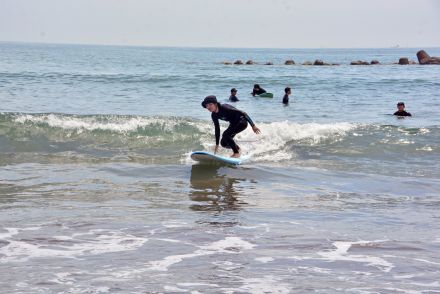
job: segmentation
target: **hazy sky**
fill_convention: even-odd
[[[0,41],[105,44],[155,46],[214,47],[267,47],[290,48],[317,48],[326,47],[349,48],[390,47],[398,44],[402,47],[440,47],[440,0],[0,0]]]

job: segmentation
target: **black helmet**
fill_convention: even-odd
[[[218,103],[216,97],[217,96],[211,95],[210,95],[206,97],[205,98],[202,103],[201,102],[202,107],[206,108],[206,105],[209,103]]]

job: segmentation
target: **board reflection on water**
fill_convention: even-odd
[[[199,202],[190,206],[191,209],[199,211],[213,211],[234,210],[238,210],[247,203],[240,198],[240,189],[237,187],[246,180],[243,178],[234,177],[231,172],[237,168],[230,168],[232,167],[211,165],[196,164],[191,167],[190,188],[189,198],[193,201]]]

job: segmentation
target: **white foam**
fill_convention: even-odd
[[[394,275],[393,278],[398,279],[410,279],[416,277],[416,275],[412,274],[409,274],[405,275]]]
[[[108,293],[110,292],[110,288],[109,287],[102,286],[94,288],[94,292],[99,293]]]
[[[380,293],[384,292],[385,293],[398,293],[417,294],[421,294],[421,292],[417,290],[402,289],[398,288],[388,287],[384,287],[386,288],[381,288],[382,292],[378,292]],[[377,288],[373,288],[366,287],[362,288],[351,288],[344,292],[354,293],[365,294],[378,293],[376,289]],[[341,290],[343,289],[339,289],[337,290]]]
[[[205,132],[206,128],[206,124],[202,124],[183,119],[175,118],[146,117],[138,116],[123,117],[119,116],[70,116],[58,114],[42,114],[38,115],[24,114],[16,117],[15,122],[24,124],[25,123],[45,123],[54,128],[61,128],[67,130],[75,130],[79,133],[85,130],[89,131],[102,130],[113,131],[123,133],[135,131],[139,128],[142,128],[155,125],[160,125],[165,131],[173,131],[175,126],[183,122],[193,126]]]
[[[201,286],[214,287],[219,287],[219,285],[218,284],[202,283],[178,283],[177,285],[185,287]]]
[[[384,290],[387,290],[391,292],[391,293],[395,293],[400,292],[408,294],[419,294],[423,293],[419,290],[404,289],[398,288],[386,287],[388,288],[384,288]],[[369,294],[373,291],[369,291],[367,293]]]
[[[173,286],[165,285],[164,288],[165,291],[170,292],[188,292],[188,290],[178,288],[178,287]]]
[[[216,261],[212,263],[218,268],[224,271],[230,272],[231,271],[239,269],[243,267],[243,264],[241,263],[236,263],[229,261]]]
[[[332,271],[328,269],[317,267],[300,267],[302,266],[298,267],[298,269],[302,269],[307,271],[316,272],[314,273],[330,274]]]
[[[243,281],[244,285],[243,285],[236,290],[239,292],[253,293],[257,294],[276,293],[281,294],[290,293],[290,286],[285,283],[281,283],[279,278],[272,276],[267,275],[267,276],[255,278],[244,279]]]
[[[170,266],[177,263],[181,262],[185,259],[219,253],[227,253],[231,254],[238,253],[242,250],[247,250],[252,249],[255,245],[243,240],[238,237],[226,237],[225,239],[211,243],[210,245],[203,246],[199,246],[199,249],[192,253],[179,255],[174,255],[168,256],[161,260],[155,261],[150,261],[150,269],[158,271],[167,271]]]
[[[357,124],[345,123],[319,124],[315,123],[300,124],[286,121],[281,122],[263,123],[257,125],[261,131],[261,135],[257,135],[249,128],[236,136],[237,142],[246,142],[242,144],[243,154],[249,156],[252,161],[279,161],[292,159],[294,155],[290,150],[286,150],[290,141],[308,140],[311,145],[319,143],[323,140],[345,135],[349,131],[357,127]],[[209,141],[203,142],[206,149],[212,148],[212,137]],[[259,141],[254,139],[259,137]]]
[[[416,142],[409,140],[404,139],[400,139],[395,143],[398,144],[406,145],[410,144],[414,144]]]
[[[59,244],[50,249],[51,245],[45,244],[38,244],[36,240],[32,242],[16,240],[12,237],[20,232],[13,228],[12,233],[8,237],[4,238],[9,244],[0,248],[0,255],[4,255],[0,259],[0,263],[15,262],[23,262],[29,260],[30,258],[47,257],[70,258],[76,258],[85,255],[92,255],[115,252],[135,250],[149,240],[120,232],[98,230],[94,230],[84,233],[78,233],[71,236],[63,236],[51,237],[52,240],[59,241]],[[73,245],[66,245],[62,243],[66,240],[74,240]]]
[[[170,266],[177,263],[181,262],[184,259],[201,256],[209,254],[206,252],[202,252],[198,250],[197,251],[191,254],[178,255],[168,256],[163,259],[164,260],[155,261],[151,261],[150,264],[150,268],[151,270],[160,271],[167,271]]]
[[[428,283],[424,283],[414,282],[410,283],[410,284],[423,287],[439,287],[440,285],[440,283],[437,281],[433,281],[435,282]]]
[[[163,238],[159,238],[161,239],[157,239],[155,240],[161,241],[173,243],[181,243],[181,241],[179,240],[169,239]]]
[[[255,258],[255,260],[263,263],[267,263],[272,261],[275,260],[271,257],[257,257],[259,258]]]
[[[6,233],[0,233],[0,240],[6,240],[10,238],[15,235],[19,234],[20,231],[32,231],[39,230],[42,228],[40,227],[30,227],[26,228],[2,228],[8,232]]]
[[[419,259],[415,259],[413,260],[424,262],[429,264],[440,265],[440,263],[436,262],[428,261],[430,260]]]
[[[15,235],[19,233],[19,229],[15,228],[6,228],[4,229],[8,232],[4,233],[0,233],[0,240],[5,240],[10,238]]]
[[[417,151],[425,151],[430,152],[434,150],[431,146],[426,145],[426,146],[420,148],[416,148]]]
[[[187,223],[179,221],[173,220],[169,220],[171,221],[168,221],[161,224],[166,228],[177,228],[186,227],[187,225]]]
[[[15,284],[17,287],[22,288],[29,288],[29,284],[25,282],[19,282]]]
[[[218,241],[206,246],[202,246],[200,247],[202,250],[211,251],[222,253],[230,253],[231,248],[243,250],[249,250],[256,246],[255,245],[241,239],[242,238],[236,237],[226,237],[225,239],[221,240]]]
[[[338,241],[333,243],[333,245],[336,249],[335,250],[323,251],[316,253],[321,256],[328,261],[350,261],[357,262],[366,263],[371,266],[375,266],[385,272],[388,272],[394,267],[393,264],[379,257],[364,255],[359,255],[349,254],[348,251],[352,245],[365,245],[380,242],[384,242],[384,240],[379,240],[375,241],[362,241],[352,242]]]

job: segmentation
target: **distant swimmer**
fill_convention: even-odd
[[[260,129],[256,126],[248,115],[244,112],[233,107],[233,106],[226,104],[220,104],[214,95],[210,95],[205,98],[201,104],[205,108],[211,113],[211,117],[215,127],[215,135],[216,145],[213,153],[218,153],[219,141],[222,147],[234,150],[231,157],[237,158],[240,157],[240,148],[233,139],[237,134],[245,130],[249,123],[251,126],[254,133],[259,134],[261,133]],[[223,132],[222,137],[220,142],[220,128],[219,119],[230,122],[229,127]]]
[[[261,88],[259,84],[255,84],[253,87],[252,97],[253,96],[260,95],[267,92],[266,91],[266,90],[262,88]]]
[[[233,88],[232,88],[230,92],[231,92],[231,94],[229,98],[229,101],[234,102],[238,102],[239,100],[236,95],[237,93],[237,89]]]
[[[286,105],[289,103],[289,95],[291,95],[291,89],[290,87],[286,87],[285,90],[285,94],[283,98],[282,103]]]
[[[405,111],[405,106],[404,102],[398,102],[397,105],[398,112],[397,110],[394,114],[394,115],[399,116],[412,116],[410,112]]]

